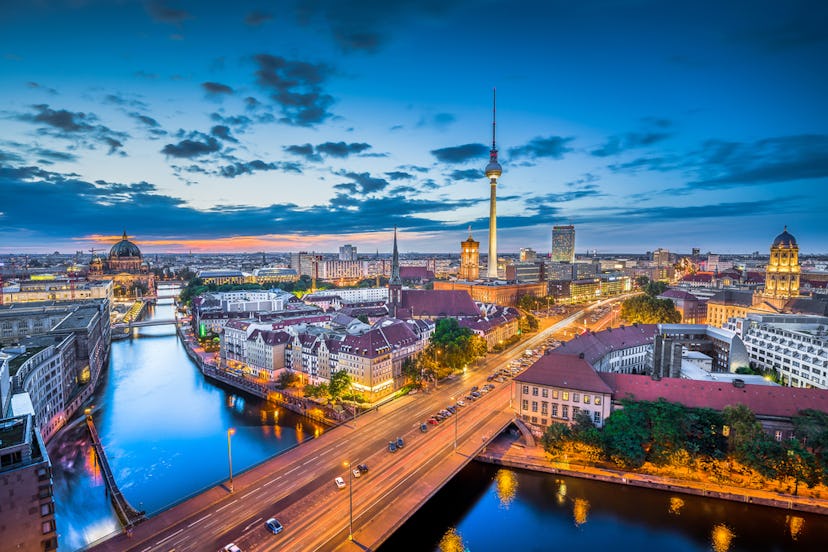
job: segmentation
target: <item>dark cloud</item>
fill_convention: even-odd
[[[291,163],[265,162],[261,160],[255,160],[247,162],[238,162],[228,165],[219,168],[217,175],[228,178],[234,178],[246,174],[251,174],[255,172],[278,170],[300,174],[302,173],[301,166],[295,163]]]
[[[432,150],[431,154],[435,156],[437,160],[443,163],[456,164],[464,163],[473,160],[480,160],[481,164],[488,158],[488,149],[485,145],[477,143],[470,143],[463,145]]]
[[[207,94],[214,95],[232,95],[234,91],[230,86],[221,83],[215,82],[203,82],[201,85]]]
[[[221,150],[221,146],[216,138],[199,134],[199,138],[190,138],[182,140],[176,144],[166,144],[160,152],[171,157],[190,159],[215,153]]]
[[[799,196],[788,196],[762,200],[738,202],[726,202],[714,204],[700,205],[658,206],[653,207],[620,209],[614,214],[621,220],[630,222],[653,221],[679,221],[695,219],[722,218],[737,218],[762,214],[776,214],[784,207],[786,213],[796,203],[804,199]]]
[[[149,128],[159,128],[160,126],[157,120],[147,115],[142,114],[137,112],[133,112],[129,113],[129,116],[140,122]]]
[[[297,126],[312,126],[323,122],[332,116],[328,110],[335,100],[322,89],[322,85],[332,71],[330,67],[324,64],[314,64],[306,62],[289,60],[282,57],[265,54],[252,56],[258,67],[256,74],[258,84],[270,92],[270,96],[280,107],[282,116],[281,122]]]
[[[291,145],[283,147],[284,151],[291,154],[305,158],[308,162],[317,162],[321,161],[321,156],[316,153],[313,145],[308,143],[301,145]]]
[[[172,24],[179,24],[193,16],[190,13],[184,10],[176,8],[165,1],[159,0],[149,0],[145,2],[146,10],[153,19],[158,22]]]
[[[526,145],[511,148],[508,150],[510,156],[517,159],[523,157],[531,159],[546,158],[561,159],[565,153],[573,151],[568,145],[573,139],[572,137],[548,136],[550,137],[537,137],[532,139]]]
[[[415,176],[407,172],[399,171],[391,171],[384,174],[392,181],[407,180],[411,180]]]
[[[670,132],[646,132],[640,133],[634,132],[610,137],[604,145],[590,152],[593,156],[600,157],[605,157],[618,154],[625,151],[633,149],[651,146],[655,144],[671,137],[674,134]]]
[[[484,173],[482,169],[467,169],[465,170],[456,170],[452,172],[448,175],[451,180],[458,181],[464,180],[471,181],[475,181],[480,180],[484,178]]]
[[[217,137],[222,140],[231,142],[238,143],[237,139],[231,135],[230,129],[225,125],[217,125],[212,127],[211,132],[212,135]]]
[[[77,140],[84,145],[94,149],[94,142],[100,143],[109,147],[108,154],[118,153],[122,154],[123,140],[129,136],[125,133],[113,130],[99,123],[97,118],[93,113],[71,112],[63,109],[55,110],[45,103],[31,106],[36,113],[24,113],[13,116],[18,120],[43,125],[37,130],[41,134],[59,138]]]
[[[259,26],[273,19],[273,15],[267,12],[261,11],[256,10],[251,12],[245,17],[244,22],[247,26],[255,27]]]
[[[131,107],[147,111],[149,106],[143,101],[139,99],[126,96],[122,94],[107,94],[102,98],[105,103],[116,105],[123,107]]]
[[[335,185],[334,188],[347,190],[353,194],[358,193],[365,194],[369,194],[383,190],[389,186],[389,182],[383,178],[373,177],[368,173],[340,172],[339,174],[352,180],[354,182]]]
[[[444,129],[456,121],[456,117],[449,113],[439,113],[432,116],[423,116],[417,124],[418,127],[432,126],[441,130]]]
[[[553,193],[532,197],[525,200],[527,205],[532,206],[541,206],[545,205],[569,202],[587,197],[598,197],[606,195],[598,189],[597,185],[592,184],[588,184],[577,190],[572,190],[561,193]]]
[[[687,185],[691,188],[712,188],[768,184],[817,179],[828,177],[828,134],[804,134],[764,139],[750,143],[732,142],[713,140],[704,143],[701,150],[691,155],[690,162],[695,165],[699,178]]]
[[[26,83],[29,88],[34,89],[41,90],[51,95],[57,95],[58,93],[56,89],[49,87],[33,81],[30,81]]]
[[[300,1],[296,2],[294,12],[301,25],[315,26],[320,22],[329,29],[335,41],[343,51],[349,52],[354,51],[377,52],[393,33],[393,29],[404,21],[414,18],[439,18],[462,2],[447,0],[397,0],[393,2],[378,0],[370,0],[359,2],[344,2],[337,0],[316,0],[312,2]]]
[[[327,142],[316,145],[316,150],[318,153],[333,157],[344,158],[352,154],[358,154],[372,147],[366,143],[346,143],[341,141],[339,142]]]

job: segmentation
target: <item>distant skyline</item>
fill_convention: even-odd
[[[498,145],[503,174],[498,183],[498,252],[510,253],[529,246],[544,256],[551,248],[552,225],[575,224],[577,252],[631,252],[653,250],[764,253],[786,224],[805,254],[828,253],[828,102],[828,4],[820,1],[699,1],[621,0],[508,2],[496,0],[307,0],[218,2],[206,0],[41,0],[0,4],[0,254],[108,249],[125,230],[145,252],[335,251],[348,242],[364,253],[390,251],[393,226],[400,227],[400,251],[456,253],[470,226],[483,251],[487,248],[488,182],[483,173],[490,145],[492,87],[498,89]]]

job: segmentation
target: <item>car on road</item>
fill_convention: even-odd
[[[473,393],[477,391],[478,391],[478,386],[474,386],[469,390]]]
[[[404,447],[404,441],[402,437],[398,437],[396,440],[396,445],[398,449],[400,449]]]
[[[453,414],[456,413],[457,407],[453,405],[451,405],[446,408],[446,410]]]
[[[459,407],[463,407],[467,404],[462,400],[458,400],[456,404]]]
[[[335,480],[335,484],[338,489],[343,489],[346,487],[346,483],[342,477],[336,477]]]
[[[389,441],[388,446],[388,451],[394,453],[397,451],[396,441]]]
[[[362,474],[362,472],[356,467],[355,466],[352,470],[352,474],[354,478],[359,478]]]
[[[476,399],[477,398],[470,394],[465,397],[465,399],[471,402],[474,402]]]
[[[240,548],[235,544],[232,543],[225,545],[222,549],[223,552],[242,552]]]
[[[368,465],[363,463],[358,465],[357,468],[363,474],[368,472],[369,470]]]
[[[429,424],[433,425],[437,425],[439,424],[439,420],[437,418],[433,417],[426,422]]]
[[[424,433],[428,431],[428,425],[425,423],[421,423],[420,426],[420,431]]]
[[[282,524],[278,520],[274,518],[269,518],[265,523],[268,530],[274,534],[278,534],[282,532],[284,528]]]

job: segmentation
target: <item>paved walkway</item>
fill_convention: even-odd
[[[550,461],[542,447],[527,447],[517,442],[507,434],[502,436],[488,447],[486,451],[478,456],[478,460],[490,463],[517,468],[609,482],[697,495],[733,501],[751,503],[774,507],[828,515],[828,500],[816,498],[797,496],[770,491],[752,489],[701,482],[677,479],[653,475],[579,465],[573,463]]]

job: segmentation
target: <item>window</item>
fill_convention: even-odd
[[[42,522],[42,534],[47,534],[54,531],[54,520],[49,520]]]
[[[586,404],[590,404],[590,398],[592,398],[588,395],[584,395],[583,399],[583,403]]]
[[[542,397],[544,398],[548,398],[548,390],[547,388],[543,388],[542,391]]]
[[[568,419],[568,412],[569,408],[568,405],[563,405],[562,408],[562,418],[567,419]]]
[[[594,404],[597,405],[601,405],[602,401],[602,397],[600,396],[595,396],[594,399]]]
[[[523,394],[527,394],[529,393],[529,389],[528,385],[524,385],[523,388]]]
[[[534,396],[538,396],[538,387],[533,387],[532,390],[532,395]]]
[[[574,418],[575,418],[580,410],[580,408],[578,407],[573,407],[572,411],[573,417]]]
[[[523,400],[522,403],[522,410],[528,410],[528,400]]]
[[[601,414],[598,410],[593,413],[593,420],[595,425],[598,426],[601,424]]]
[[[563,400],[569,400],[569,392],[565,391],[564,391],[562,395]]]
[[[548,403],[546,402],[542,402],[541,405],[541,412],[543,415],[547,415],[548,413]]]
[[[541,418],[541,425],[547,425],[547,419],[545,418]]]
[[[554,399],[558,399],[559,397],[559,391],[557,390],[553,390],[552,394],[552,398]]]
[[[580,394],[578,393],[573,393],[573,402],[579,402],[580,400]]]
[[[532,401],[532,412],[537,412],[538,410],[538,402],[536,401]]]
[[[781,441],[782,439],[782,432],[781,430],[777,430],[776,432],[775,430],[775,437],[776,441]]]
[[[531,419],[531,420],[533,424],[537,424],[537,420],[538,420],[536,416],[532,416]]]
[[[53,503],[49,502],[50,503],[45,503],[40,505],[41,515],[42,517],[50,514],[53,513]]]
[[[553,417],[557,417],[558,415],[558,405],[557,403],[553,403],[552,406],[552,415]]]

